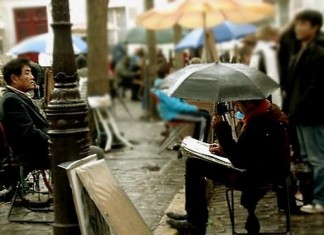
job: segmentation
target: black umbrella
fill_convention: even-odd
[[[243,64],[235,63],[210,63],[206,64],[195,64],[187,66],[169,75],[161,85],[161,88],[167,88],[166,91],[167,95],[188,99],[222,102],[231,101],[261,99],[266,98],[274,91],[279,88],[279,84],[274,81],[264,73],[260,71]]]

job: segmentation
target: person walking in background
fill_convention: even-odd
[[[281,93],[282,97],[285,97],[285,89],[287,81],[288,71],[290,59],[292,55],[299,51],[300,43],[296,38],[295,31],[295,19],[293,19],[283,30],[280,34],[279,40],[278,59],[280,84],[281,88]],[[295,162],[301,162],[300,152],[300,148],[297,134],[295,125],[292,120],[289,120],[289,130],[291,143],[292,153],[292,157]],[[286,111],[284,107],[281,108]]]
[[[257,39],[257,42],[252,54],[249,66],[259,70],[267,74],[271,78],[279,84],[280,83],[279,78],[279,72],[277,56],[277,51],[279,36],[279,31],[276,27],[268,25],[261,27],[258,31],[256,35]],[[282,100],[280,88],[271,94],[270,100],[281,108],[282,108]]]
[[[294,28],[296,39],[300,44],[299,50],[291,56],[289,67],[287,73],[287,80],[283,87],[285,95],[284,98],[283,110],[287,113],[290,119],[296,125],[301,157],[305,163],[309,166],[309,170],[313,175],[313,193],[311,203],[301,207],[300,210],[307,213],[317,213],[324,212],[324,131],[324,120],[322,114],[324,78],[323,80],[324,68],[324,48],[318,41],[323,21],[321,12],[307,9],[302,11],[296,15],[295,20]]]

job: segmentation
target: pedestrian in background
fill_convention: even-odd
[[[273,26],[269,25],[265,25],[260,28],[256,34],[257,40],[256,44],[251,57],[249,66],[257,69],[263,72],[279,84],[280,83],[279,78],[279,72],[277,56],[278,51],[277,50],[278,46],[279,34],[279,29]],[[282,106],[282,100],[280,88],[271,94],[270,100],[281,108]]]
[[[313,175],[313,193],[311,203],[301,207],[301,211],[308,213],[317,213],[324,212],[324,120],[322,114],[324,78],[323,80],[324,68],[324,49],[319,41],[320,31],[323,21],[321,12],[307,9],[302,11],[296,15],[294,27],[296,38],[300,44],[299,50],[291,56],[286,83],[284,89],[285,93],[283,109],[296,126],[300,148],[301,157]]]

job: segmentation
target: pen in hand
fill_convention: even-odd
[[[221,156],[225,155],[224,154],[224,153],[220,145],[216,143],[214,143],[209,146],[209,151],[213,154]]]

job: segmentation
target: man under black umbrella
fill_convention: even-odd
[[[244,114],[243,122],[244,123],[237,141],[232,137],[232,129],[228,122],[224,121],[218,116],[213,116],[212,126],[218,138],[218,143],[210,145],[210,151],[215,154],[226,157],[231,161],[234,167],[238,168],[245,169],[243,172],[217,164],[193,157],[189,157],[186,162],[185,186],[186,198],[185,208],[187,213],[186,215],[181,215],[171,212],[166,215],[170,218],[166,221],[170,226],[175,228],[182,232],[186,232],[196,235],[205,235],[208,215],[206,195],[206,182],[205,177],[232,188],[242,191],[241,203],[249,212],[245,227],[249,234],[258,234],[260,227],[255,211],[258,201],[267,193],[260,187],[266,185],[281,182],[289,175],[290,161],[290,151],[288,138],[286,130],[287,122],[287,118],[276,105],[272,104],[266,99],[259,99],[234,102],[237,110]]]

